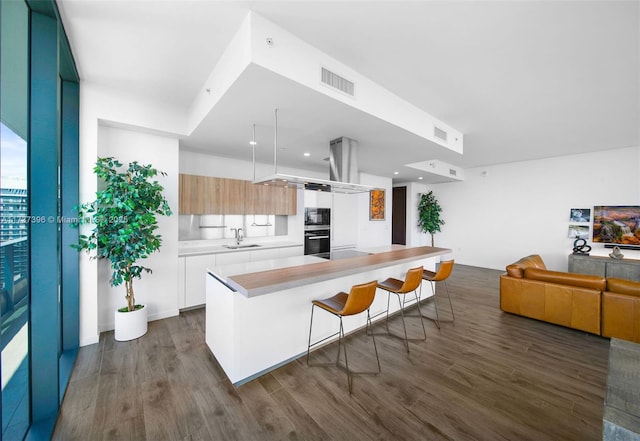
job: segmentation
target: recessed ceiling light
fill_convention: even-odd
[[[423,180],[423,177],[421,176],[417,178],[420,180]]]
[[[394,171],[393,173],[394,175],[398,175],[400,173],[398,171]]]
[[[305,152],[304,155],[305,157],[309,157],[310,155],[310,153],[309,152]]]
[[[257,145],[257,142],[255,141],[250,141],[249,144],[253,146]]]

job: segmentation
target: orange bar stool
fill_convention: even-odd
[[[377,280],[363,284],[355,285],[351,289],[349,294],[341,292],[330,298],[312,301],[312,308],[309,335],[307,355],[307,364],[311,366],[334,366],[342,367],[339,365],[341,344],[344,348],[345,366],[347,376],[349,393],[352,394],[352,377],[355,375],[376,375],[380,373],[380,362],[374,336],[372,337],[377,363],[377,372],[357,372],[349,370],[346,342],[343,346],[342,341],[345,337],[342,317],[354,315],[367,311],[367,329],[371,322],[371,318],[369,313],[369,309],[374,299],[377,285]],[[340,318],[339,331],[312,344],[311,339],[314,310],[316,306]],[[339,336],[338,343],[338,355],[335,363],[310,364],[309,357],[311,347],[337,335]]]
[[[440,262],[439,266],[436,272],[434,272],[427,270],[423,270],[422,279],[430,282],[433,295],[436,315],[436,319],[425,315],[425,318],[435,321],[437,327],[440,329],[440,322],[451,322],[455,321],[455,317],[446,281],[451,274],[454,266],[454,259]],[[449,302],[452,319],[450,320],[442,320],[439,318],[438,305],[436,293],[436,283],[440,281],[444,283],[446,295]]]
[[[390,278],[378,283],[377,287],[388,292],[388,303],[386,313],[386,325],[387,333],[383,335],[389,335],[403,340],[408,354],[410,352],[408,341],[423,341],[427,339],[426,332],[422,318],[417,290],[420,286],[422,281],[423,266],[409,269],[406,274],[404,281],[394,278]],[[405,320],[404,308],[406,298],[405,296],[413,291],[423,332],[423,338],[408,338]],[[401,314],[404,333],[404,337],[391,333],[388,326],[390,298],[391,292],[397,296]],[[403,301],[400,300],[402,295]]]

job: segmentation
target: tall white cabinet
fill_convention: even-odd
[[[333,198],[331,234],[331,248],[336,249],[354,247],[358,244],[358,226],[359,222],[357,196],[356,194],[351,194],[333,193]]]

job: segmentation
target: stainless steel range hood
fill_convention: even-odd
[[[376,187],[358,184],[352,184],[345,182],[340,182],[307,177],[297,176],[278,173],[254,179],[253,184],[259,184],[280,186],[300,188],[317,191],[324,191],[338,193],[346,193],[350,194],[368,192]]]
[[[301,188],[312,190],[340,193],[359,193],[368,192],[376,187],[359,184],[359,175],[357,167],[357,141],[344,137],[339,138],[330,142],[330,153],[329,158],[330,168],[329,172],[330,180],[319,179],[315,178],[282,174],[277,172],[277,108],[275,114],[274,159],[274,173],[260,178],[255,178],[255,154],[254,158],[254,184],[258,184],[282,186]]]

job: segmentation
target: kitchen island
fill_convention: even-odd
[[[359,250],[372,254],[331,261],[311,256],[299,256],[211,268],[207,271],[206,286],[206,342],[232,383],[237,385],[246,382],[306,353],[312,300],[329,297],[340,291],[348,292],[353,285],[390,277],[403,278],[408,269],[421,265],[433,271],[441,256],[452,252],[448,249],[429,247],[404,247],[394,246],[372,250]],[[330,314],[318,314],[314,319],[313,341],[337,332],[338,320]],[[352,332],[366,325],[366,314],[344,318],[345,333]],[[379,291],[370,310],[372,315],[385,311],[387,304],[387,294]],[[399,310],[397,302],[391,302],[390,313]],[[424,291],[425,296],[432,294],[430,289]]]

